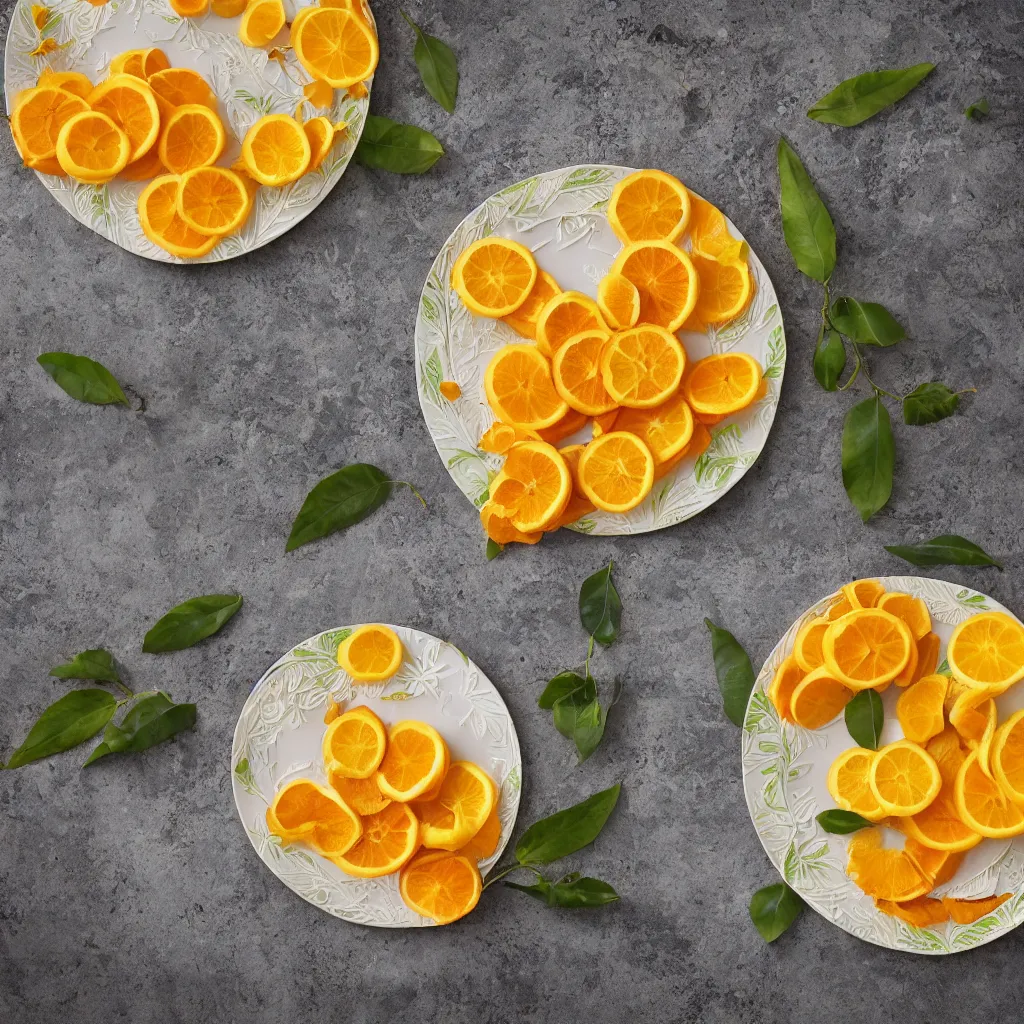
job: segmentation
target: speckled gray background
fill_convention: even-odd
[[[747,920],[749,893],[775,879],[745,812],[738,766],[739,734],[721,714],[703,616],[732,627],[758,664],[799,611],[849,578],[904,569],[881,546],[957,530],[1006,558],[1007,570],[942,570],[1024,612],[1021,590],[1021,321],[1022,3],[711,3],[410,0],[409,11],[457,50],[463,78],[457,113],[450,118],[423,93],[412,59],[412,37],[392,2],[376,4],[383,53],[372,109],[434,130],[449,153],[427,176],[404,178],[354,167],[312,217],[266,249],[226,264],[182,269],[138,260],[71,220],[0,140],[0,686],[0,755],[13,749],[42,707],[67,689],[47,669],[86,646],[109,646],[140,688],[157,686],[200,704],[197,731],[140,756],[109,759],[81,773],[76,752],[0,776],[0,1020],[34,1022],[453,1022],[820,1022],[998,1020],[1018,1014],[1023,931],[972,953],[933,960],[871,948],[810,913],[770,948]],[[738,486],[695,521],[636,540],[560,535],[487,564],[474,511],[450,481],[422,424],[414,382],[412,335],[417,294],[436,250],[463,215],[493,191],[532,173],[587,160],[666,168],[727,209],[770,270],[785,312],[790,355],[779,414],[763,456]],[[331,625],[363,619],[404,622],[459,643],[498,683],[517,723],[527,772],[522,824],[621,779],[625,796],[603,836],[574,865],[615,883],[623,901],[599,912],[554,912],[513,891],[489,891],[474,914],[453,928],[391,933],[344,925],[299,900],[258,861],[234,813],[227,762],[233,724],[255,678],[295,642]],[[929,428],[897,428],[897,482],[890,507],[864,527],[844,497],[838,473],[840,422],[853,397],[822,393],[809,372],[819,291],[795,272],[780,233],[774,151],[780,132],[800,151],[831,209],[841,238],[837,289],[887,304],[909,328],[909,341],[873,360],[877,379],[899,390],[933,378],[980,389],[957,418]],[[601,678],[619,674],[627,686],[600,751],[579,769],[535,700],[543,680],[584,651],[574,603],[578,582],[613,556],[626,611],[621,643],[596,662]],[[367,459],[422,489],[429,511],[403,491],[366,524],[286,556],[283,542],[307,489],[333,467]],[[853,130],[809,122],[802,112],[844,76],[926,60],[939,69],[899,107]],[[141,636],[159,614],[189,595],[238,589],[246,608],[218,637],[184,653],[143,656]],[[51,347],[92,355],[148,400],[145,414],[73,403],[33,362]],[[961,109],[983,94],[994,108],[988,121],[968,122]]]

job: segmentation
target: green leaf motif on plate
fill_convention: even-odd
[[[900,100],[919,84],[936,66],[931,63],[922,63],[903,69],[867,72],[844,81],[808,110],[807,116],[819,122],[846,127],[856,126]]]
[[[736,470],[746,468],[754,461],[756,453],[742,451],[742,432],[738,424],[733,423],[723,427],[714,428],[710,431],[712,440],[708,447],[696,460],[694,468],[695,481],[700,486],[715,489],[719,489],[727,485]]]
[[[766,367],[763,374],[764,378],[775,379],[781,377],[785,361],[785,346],[782,326],[780,325],[772,330],[768,340],[768,358]]]

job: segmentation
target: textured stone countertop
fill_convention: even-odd
[[[73,221],[21,166],[7,132],[0,139],[0,581],[0,752],[13,750],[42,708],[67,688],[47,670],[84,647],[110,647],[138,689],[157,687],[200,705],[197,730],[139,756],[108,759],[82,773],[75,753],[0,775],[0,1019],[42,1024],[250,1021],[619,1024],[1002,1020],[1018,1011],[1024,930],[955,958],[922,958],[868,946],[809,912],[775,945],[764,945],[747,918],[750,892],[776,878],[746,813],[739,769],[739,732],[722,715],[703,616],[731,627],[758,665],[804,607],[853,577],[905,570],[882,546],[960,531],[1006,559],[1006,571],[948,568],[935,574],[976,587],[1022,613],[1022,217],[1024,6],[1020,3],[726,3],[411,0],[410,13],[457,51],[463,80],[456,115],[446,115],[420,87],[410,34],[392,1],[376,4],[383,54],[372,109],[434,130],[449,153],[428,175],[404,178],[353,166],[316,213],[273,244],[229,263],[185,268],[139,260]],[[585,161],[663,167],[724,208],[742,229],[775,280],[790,348],[780,410],[764,453],[738,486],[697,519],[653,535],[614,539],[562,534],[486,563],[475,512],[450,480],[423,425],[415,387],[412,337],[417,297],[435,252],[460,219],[487,195],[533,173]],[[599,841],[573,863],[617,886],[622,902],[598,912],[554,912],[511,890],[492,891],[456,928],[386,932],[343,924],[294,896],[258,861],[235,815],[228,766],[232,727],[254,680],[298,639],[352,620],[404,622],[458,643],[499,685],[517,724],[526,766],[522,824],[621,779],[624,799]],[[907,342],[874,358],[875,378],[898,391],[932,378],[979,389],[957,417],[926,429],[897,426],[897,477],[891,504],[865,527],[845,498],[839,474],[839,429],[853,396],[823,393],[810,374],[819,289],[796,272],[780,232],[774,146],[783,132],[800,153],[831,209],[839,234],[838,288],[886,304],[909,329]],[[601,657],[601,671],[626,683],[600,750],[581,768],[534,701],[545,678],[580,659],[583,647],[575,606],[578,583],[612,557],[625,607],[622,641]],[[363,459],[419,486],[429,511],[404,491],[356,529],[285,556],[284,538],[308,488],[333,467]],[[810,122],[803,111],[845,76],[927,60],[939,69],[904,102],[854,130]],[[140,654],[141,636],[160,613],[189,595],[238,590],[246,607],[216,640],[162,658]],[[78,404],[62,394],[33,361],[53,347],[92,355],[147,398],[144,414]],[[961,110],[981,95],[992,102],[988,120],[968,121]]]

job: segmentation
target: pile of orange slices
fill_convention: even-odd
[[[482,450],[507,456],[480,514],[487,536],[496,543],[532,543],[595,509],[626,514],[648,497],[655,481],[672,471],[684,458],[698,456],[710,442],[708,427],[747,407],[766,392],[762,368],[754,358],[741,352],[720,353],[692,362],[675,332],[729,322],[746,310],[754,293],[746,243],[732,238],[723,214],[665,172],[644,169],[619,181],[609,199],[608,220],[623,246],[597,289],[596,299],[577,291],[564,290],[523,245],[496,235],[477,240],[461,253],[452,271],[452,285],[473,314],[502,320],[527,340],[500,348],[486,368],[483,388],[496,421],[478,442]],[[587,444],[556,446],[589,425],[593,437]],[[689,251],[676,244],[686,235]]]
[[[903,738],[875,750],[852,746],[838,755],[829,772],[828,789],[837,806],[880,825],[854,834],[848,850],[848,874],[882,911],[924,928],[945,922],[970,923],[998,907],[1010,893],[978,900],[934,899],[928,893],[954,875],[964,852],[987,839],[1004,839],[1024,834],[1024,711],[1017,711],[1000,724],[995,700],[1024,677],[1024,627],[1005,612],[987,611],[971,616],[955,628],[945,648],[949,674],[936,672],[941,645],[925,602],[909,594],[886,590],[877,579],[848,584],[824,615],[806,622],[797,633],[793,652],[777,669],[768,693],[782,719],[812,730],[829,724],[859,690],[885,691],[892,683],[903,688],[895,707]],[[884,846],[884,824],[906,837],[902,848]]]

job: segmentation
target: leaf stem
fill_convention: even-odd
[[[406,486],[419,500],[425,509],[428,508],[427,502],[425,500],[418,490],[410,483],[403,481],[392,481],[393,486]]]
[[[484,890],[508,875],[518,870],[530,870],[538,879],[542,879],[543,875],[536,869],[529,865],[520,864],[518,862],[505,868],[489,878],[483,885]]]
[[[126,696],[126,699],[130,700],[135,696],[134,692],[122,682],[119,680],[114,684],[117,686],[123,691]]]
[[[589,664],[593,653],[595,640],[593,636],[590,636],[588,643],[588,648],[585,663],[585,678],[589,678],[590,676]]]

